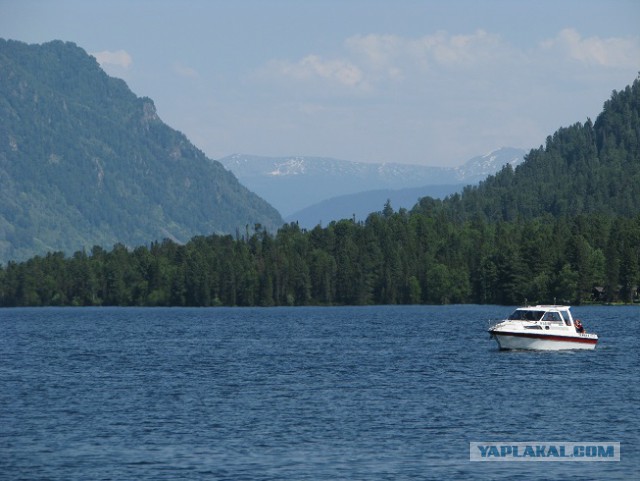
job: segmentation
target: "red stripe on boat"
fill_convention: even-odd
[[[564,341],[580,343],[595,344],[597,343],[598,339],[578,337],[567,336],[547,335],[543,335],[528,333],[513,333],[495,332],[494,330],[493,335],[504,336],[521,337],[553,341]]]

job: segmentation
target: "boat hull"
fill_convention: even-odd
[[[567,336],[506,332],[502,332],[492,331],[491,334],[496,340],[500,348],[504,350],[545,350],[549,351],[564,350],[573,350],[577,349],[586,350],[594,350],[599,338],[587,335],[575,336]]]

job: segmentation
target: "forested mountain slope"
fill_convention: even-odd
[[[632,216],[640,213],[640,80],[636,79],[633,84],[618,92],[614,91],[594,123],[590,120],[560,129],[546,140],[546,145],[529,152],[523,163],[514,169],[508,166],[495,175],[488,178],[477,186],[465,188],[461,195],[453,195],[441,204],[451,215],[460,219],[480,218],[510,221],[519,218],[529,219],[551,214],[555,217],[597,213],[609,215]],[[424,198],[415,209],[426,213],[440,202]]]
[[[137,97],[122,80],[109,77],[100,68],[96,60],[74,44],[56,41],[40,45],[32,45],[0,39],[0,263],[58,250],[68,252],[97,245],[108,247],[118,242],[133,246],[166,237],[184,243],[196,234],[231,233],[257,223],[275,229],[283,223],[279,213],[263,200],[243,187],[222,165],[209,159],[182,134],[162,123],[151,99]]]
[[[639,82],[612,97],[594,124],[575,125],[559,131],[547,140],[547,147],[532,151],[525,163],[514,171],[508,168],[476,187],[442,201],[425,198],[414,209],[395,212],[389,203],[363,221],[341,220],[307,230],[294,223],[282,226],[275,235],[257,227],[241,236],[197,236],[183,246],[170,240],[141,245],[132,250],[117,244],[110,252],[100,248],[76,252],[71,258],[57,252],[0,267],[0,306],[59,305],[123,305],[166,306],[255,305],[469,303],[521,304],[526,303],[640,302],[640,206],[638,170],[638,89]]]

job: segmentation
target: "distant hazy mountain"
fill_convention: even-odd
[[[244,185],[264,198],[279,210],[283,216],[288,218],[306,208],[335,197],[369,191],[396,190],[420,187],[424,193],[418,195],[408,207],[412,206],[420,196],[430,195],[424,186],[448,186],[447,193],[453,193],[459,185],[474,184],[499,170],[507,163],[516,166],[522,162],[525,150],[511,148],[503,148],[487,154],[475,157],[459,167],[451,168],[389,163],[379,164],[357,162],[315,157],[265,157],[237,154],[221,159],[221,163],[235,174]],[[370,212],[380,210],[379,195],[371,194],[373,204],[368,208]],[[312,216],[320,215],[323,222],[329,221],[328,215],[314,209]],[[349,211],[347,218],[356,212]],[[400,199],[403,195],[391,195]],[[407,206],[397,202],[399,207]],[[343,199],[338,202],[355,200]],[[441,196],[440,191],[433,196]]]
[[[0,261],[17,260],[51,251],[71,252],[96,245],[109,247],[118,242],[134,246],[168,238],[183,242],[198,234],[227,233],[258,223],[268,228],[280,227],[282,219],[275,209],[243,186],[220,163],[210,160],[181,133],[164,124],[157,115],[152,99],[136,97],[123,81],[107,76],[95,59],[74,44],[56,41],[37,46],[0,39]]]
[[[465,184],[457,185],[436,185],[395,190],[386,189],[375,190],[335,197],[310,206],[292,214],[285,218],[286,223],[297,222],[301,227],[310,229],[318,225],[326,226],[330,221],[354,217],[358,220],[365,220],[367,216],[373,212],[381,211],[388,200],[395,211],[401,208],[409,209],[415,205],[420,198],[427,196],[440,199],[462,190]]]

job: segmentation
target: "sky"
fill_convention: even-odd
[[[471,158],[502,147],[537,148],[560,127],[596,118],[613,90],[621,90],[634,81],[640,70],[640,1],[634,0],[111,0],[0,0],[0,37],[38,44],[56,39],[73,42],[94,56],[108,74],[125,80],[135,95],[153,98],[161,120],[183,133],[213,160],[237,153],[267,156],[320,156],[362,162],[387,162],[456,167]]]

